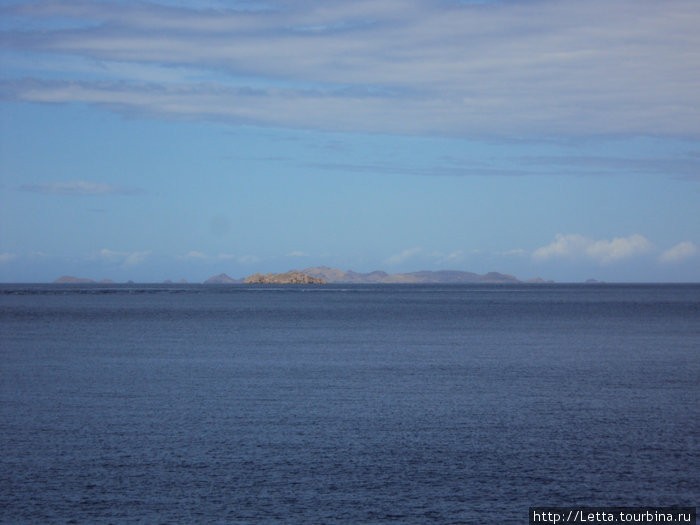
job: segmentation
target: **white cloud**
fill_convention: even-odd
[[[97,258],[108,262],[120,264],[124,266],[135,266],[144,262],[152,252],[148,251],[123,252],[115,251],[104,248],[94,256],[91,257],[92,259]]]
[[[409,249],[405,250],[400,253],[392,255],[384,261],[385,264],[393,266],[394,265],[398,265],[403,263],[410,259],[415,257],[423,253],[423,248],[419,247]]]
[[[295,127],[401,133],[528,135],[627,133],[700,134],[698,83],[700,79],[700,14],[696,0],[546,0],[539,2],[494,2],[483,4],[421,0],[380,0],[348,2],[269,2],[266,9],[251,10],[174,8],[150,3],[91,3],[67,0],[20,4],[4,8],[19,30],[4,32],[3,49],[17,52],[14,61],[48,52],[67,67],[57,68],[58,82],[26,58],[16,77],[32,79],[5,83],[3,96],[25,101],[93,103],[125,111],[179,118],[212,119]],[[85,73],[85,61],[104,65]],[[73,21],[71,29],[54,23]]]
[[[132,195],[142,193],[142,190],[99,182],[81,181],[71,181],[67,182],[52,182],[36,184],[26,184],[19,187],[20,191],[25,191],[44,194],[75,195]]]
[[[222,254],[217,255],[219,260],[231,261],[235,261],[241,264],[253,264],[259,262],[260,258],[254,255],[247,254],[243,255],[229,254]]]
[[[610,263],[636,256],[646,253],[653,249],[652,243],[638,233],[627,237],[615,238],[611,240],[594,240],[578,234],[557,234],[555,241],[546,246],[536,249],[532,255],[534,259],[539,260],[558,258],[580,259],[585,258],[604,264]]]
[[[666,263],[671,263],[680,262],[692,258],[700,253],[700,248],[692,242],[686,241],[687,242],[682,242],[663,252],[660,257],[660,261]]]
[[[591,257],[604,263],[606,263],[639,255],[650,251],[653,247],[650,241],[640,235],[636,234],[631,236],[623,238],[615,238],[611,241],[605,240],[601,240],[597,241],[587,248],[587,252]]]
[[[554,242],[546,246],[536,249],[533,253],[534,259],[546,259],[562,257],[572,257],[580,255],[586,252],[586,249],[593,241],[577,234],[569,234],[567,235],[557,234]]]
[[[110,260],[121,259],[128,255],[124,252],[119,252],[111,250],[104,248],[98,253],[98,257],[102,259]]]
[[[254,264],[261,261],[259,256],[247,254],[245,255],[237,255],[233,253],[220,253],[218,258],[223,261],[235,261],[241,264]]]
[[[306,257],[310,256],[306,253],[302,251],[300,251],[296,250],[298,251],[293,251],[289,253],[286,254],[286,257]]]
[[[126,266],[133,266],[141,264],[151,255],[151,251],[141,251],[137,252],[132,252],[128,254],[124,260],[123,264]]]
[[[441,262],[445,263],[456,262],[460,262],[465,259],[465,255],[463,251],[458,250],[450,253],[442,257]]]
[[[186,254],[178,257],[178,258],[185,259],[196,259],[200,260],[209,259],[209,256],[202,252],[194,250],[190,251]]]
[[[238,258],[238,262],[242,264],[254,264],[260,261],[260,258],[254,255],[246,254],[247,255],[243,255]]]

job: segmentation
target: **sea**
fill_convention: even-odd
[[[700,284],[340,285],[16,285],[0,284],[0,523],[321,524],[405,523],[526,524],[530,506],[695,506],[700,496]]]

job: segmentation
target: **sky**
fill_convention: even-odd
[[[700,30],[700,3],[695,0],[509,0],[197,1],[0,1],[0,282],[49,282],[62,275],[141,282],[185,279],[196,283],[223,272],[233,277],[325,265],[346,270],[399,272],[429,270],[499,271],[524,279],[540,277],[561,282],[580,282],[591,278],[612,282],[700,282]]]

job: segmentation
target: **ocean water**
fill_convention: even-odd
[[[699,427],[700,373],[700,285],[558,285],[329,285],[325,286],[83,285],[0,285],[0,523],[527,523],[529,505],[696,505],[700,494]]]

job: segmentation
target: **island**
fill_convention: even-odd
[[[88,284],[95,283],[95,281],[91,279],[87,278],[82,278],[71,276],[66,276],[59,277],[59,278],[53,281],[53,283],[58,284]]]
[[[477,274],[472,272],[452,270],[432,271],[422,271],[390,274],[383,271],[375,271],[367,273],[361,273],[350,270],[345,271],[325,266],[319,266],[298,270],[291,270],[285,273],[256,273],[244,279],[234,279],[225,274],[216,275],[206,280],[204,284],[235,284],[239,283],[254,284],[323,284],[327,283],[338,284],[343,283],[364,284],[368,283],[387,284],[411,284],[426,283],[449,284],[516,284],[520,283],[535,284],[552,283],[553,281],[537,277],[523,281],[511,275],[497,272],[489,272],[485,274]]]
[[[331,283],[385,283],[389,284],[396,283],[414,284],[421,283],[459,284],[470,283],[499,283],[510,284],[521,283],[519,279],[511,275],[493,272],[481,275],[472,272],[451,270],[433,271],[421,271],[406,273],[389,274],[383,271],[376,271],[368,273],[359,273],[351,270],[343,271],[338,269],[323,266],[307,268],[301,272],[311,276],[322,278]]]
[[[275,274],[271,273],[265,274],[258,273],[248,276],[244,281],[245,284],[326,284],[327,280],[321,277],[315,277],[299,271],[294,270],[288,272]]]
[[[483,274],[466,271],[455,270],[421,271],[392,274],[378,270],[367,273],[356,272],[351,270],[346,271],[325,266],[319,266],[296,270],[290,270],[284,273],[256,273],[244,278],[233,278],[224,272],[204,280],[205,285],[264,284],[400,284],[542,284],[555,282],[537,277],[522,281],[514,276],[493,271]],[[65,275],[52,282],[59,284],[114,284],[111,279],[96,280]],[[177,282],[182,285],[188,283],[184,278]],[[596,279],[588,279],[586,283],[597,283]],[[162,284],[175,284],[170,280],[166,280]],[[126,284],[134,284],[131,279]]]
[[[65,275],[53,281],[54,284],[116,284],[112,279],[103,279],[99,281],[96,281],[92,279],[69,276]]]
[[[224,273],[222,273],[211,277],[204,282],[204,284],[234,284],[243,282],[243,279],[234,279]]]

